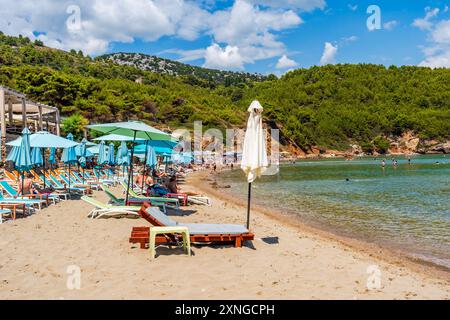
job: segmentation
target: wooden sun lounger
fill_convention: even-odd
[[[254,240],[254,234],[249,232],[248,233],[236,234],[190,234],[190,239],[191,243],[215,243],[219,244],[232,243],[236,247],[241,247],[244,240]],[[133,227],[129,241],[131,243],[136,243],[140,244],[140,248],[143,249],[147,248],[149,243],[150,227]],[[153,226],[166,226],[145,211],[150,207],[150,204],[144,203],[139,211],[139,215]],[[171,234],[170,235],[156,236],[156,244],[167,243],[173,243],[181,240]]]

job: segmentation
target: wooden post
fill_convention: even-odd
[[[37,131],[41,131],[43,130],[43,126],[42,107],[41,105],[38,105],[38,124]]]
[[[5,108],[5,91],[4,89],[0,87],[0,116],[1,136],[1,147],[0,145],[1,150],[2,162],[6,159],[6,129]]]
[[[13,108],[12,99],[10,98],[8,102],[8,109],[9,125],[12,126],[13,126]]]
[[[26,102],[25,98],[22,98],[22,116],[23,128],[27,127],[27,123],[26,108]]]
[[[60,136],[60,114],[59,110],[56,110],[56,135],[59,136]]]

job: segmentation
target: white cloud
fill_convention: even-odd
[[[278,61],[276,65],[277,70],[278,69],[282,69],[293,68],[297,66],[298,64],[297,62],[291,59],[290,59],[285,55],[283,55]]]
[[[230,61],[230,68],[240,68],[246,63],[252,63],[258,60],[280,56],[286,52],[285,44],[277,38],[277,33],[297,26],[304,22],[297,12],[325,9],[325,0],[236,0],[230,7],[214,11],[210,0],[74,0],[70,2],[49,0],[17,0],[12,7],[11,0],[0,0],[0,29],[7,34],[16,35],[21,34],[35,40],[35,32],[39,33],[38,37],[47,45],[65,50],[74,49],[93,55],[105,53],[112,42],[132,43],[137,38],[147,41],[155,41],[165,36],[192,41],[201,36],[210,35],[213,43],[219,44],[218,48],[214,44],[208,48],[201,48],[184,52],[180,50],[181,61],[197,60],[203,53],[206,65],[213,65],[214,56],[220,56],[218,49],[240,59],[223,59],[218,65],[226,69],[225,61]],[[66,26],[66,21],[71,15],[65,12],[69,4],[79,6],[81,15],[80,28],[75,32],[71,32]]]
[[[390,21],[389,21],[383,24],[383,28],[387,30],[392,30],[398,25],[398,21],[394,20]]]
[[[203,66],[207,68],[220,69],[243,69],[244,59],[241,55],[238,47],[234,46],[227,46],[223,49],[217,44],[213,44],[206,49],[205,58],[205,62]]]
[[[347,6],[350,10],[355,11],[358,9],[358,5],[356,5],[348,4]]]
[[[422,66],[426,66],[434,68],[439,67],[443,67],[450,68],[450,20],[441,20],[433,29],[429,35],[429,39],[431,46],[422,48],[423,53],[424,51],[425,59],[418,65]]]
[[[175,54],[179,56],[178,60],[176,61],[183,62],[187,62],[204,59],[206,50],[206,49],[183,50],[181,50],[183,49],[168,49],[170,50],[165,50],[158,53],[156,54],[160,55],[168,53],[171,54]]]
[[[412,25],[422,30],[429,30],[431,29],[433,25],[431,21],[430,21],[433,17],[437,16],[439,12],[439,8],[435,8],[433,9],[429,7],[426,7],[425,10],[426,14],[424,18],[419,18],[415,19]]]
[[[331,64],[335,63],[335,57],[338,51],[338,47],[336,44],[334,47],[332,43],[326,42],[325,44],[324,51],[320,60],[320,64],[322,65]]]
[[[358,37],[353,35],[354,36],[345,37],[341,38],[344,43],[348,43],[357,41],[358,39]]]
[[[316,9],[323,9],[327,6],[325,0],[249,0],[251,2],[258,5],[262,5],[275,8],[286,8],[295,10],[312,11]]]

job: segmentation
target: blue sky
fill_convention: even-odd
[[[67,50],[73,48],[94,55],[115,52],[138,52],[161,56],[200,66],[231,70],[281,74],[295,68],[331,63],[373,63],[389,65],[419,65],[435,67],[450,67],[450,1],[432,0],[427,1],[395,0],[364,1],[330,0],[202,0],[193,1],[177,0],[87,0],[71,1],[41,0],[38,5],[31,0],[19,0],[14,8],[3,3],[10,0],[0,0],[0,30],[8,34],[21,34],[41,39],[48,45]],[[373,13],[366,13],[369,5],[377,5],[380,10],[380,29],[369,30],[366,22]]]

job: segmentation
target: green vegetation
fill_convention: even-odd
[[[342,65],[315,67],[290,72],[280,79],[270,76],[262,82],[236,78],[228,83],[221,80],[226,78],[227,72],[213,71],[218,75],[216,79],[188,71],[190,67],[173,62],[180,71],[178,76],[142,70],[133,66],[115,64],[105,57],[93,59],[77,51],[66,52],[45,47],[24,37],[8,37],[0,33],[0,84],[21,91],[37,101],[58,107],[65,117],[76,115],[65,120],[66,125],[80,126],[80,115],[91,122],[124,121],[134,119],[142,120],[163,129],[174,129],[181,126],[190,128],[195,120],[203,121],[204,128],[244,127],[246,123],[246,109],[251,100],[258,99],[265,108],[264,118],[271,128],[280,128],[283,141],[307,150],[314,146],[324,148],[347,149],[350,143],[359,143],[366,152],[376,151],[383,152],[389,145],[387,138],[396,137],[407,131],[414,131],[420,138],[441,140],[450,138],[450,70],[413,67],[388,67],[373,65]]]
[[[80,141],[83,137],[85,135],[83,135],[85,127],[89,124],[89,121],[80,114],[74,114],[64,119],[62,122],[63,135],[68,135],[66,134],[72,133],[75,139],[75,140]]]
[[[433,69],[407,66],[386,68],[383,66],[359,64],[361,65],[331,65],[298,70],[290,72],[280,79],[256,84],[246,92],[239,104],[243,107],[256,97],[265,108],[265,116],[275,122],[290,139],[303,148],[314,145],[329,148],[345,149],[349,141],[364,144],[365,148],[372,149],[371,145],[381,151],[387,149],[385,137],[396,137],[411,129],[425,139],[450,139],[450,69]]]

